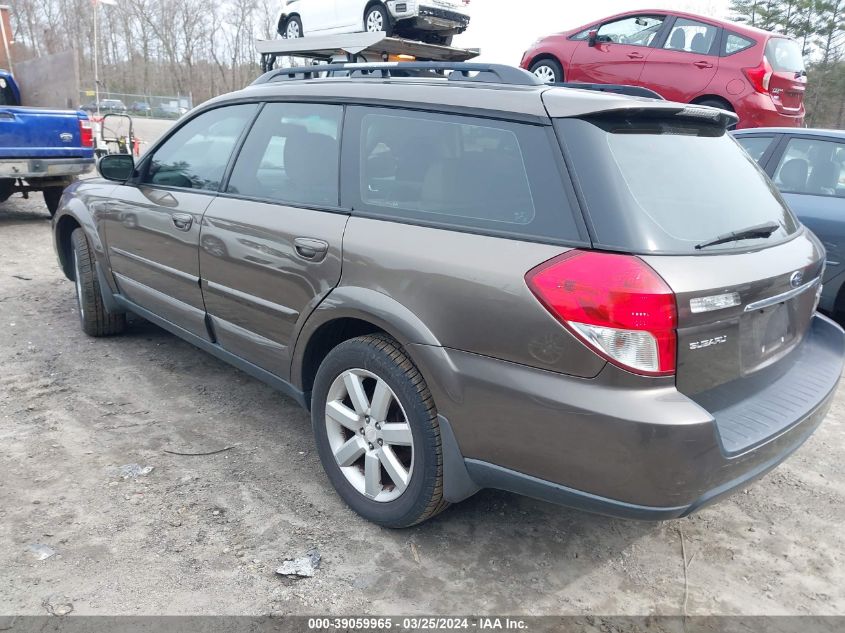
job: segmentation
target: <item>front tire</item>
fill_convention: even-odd
[[[57,187],[46,187],[42,192],[46,206],[52,218],[57,212],[64,187],[59,186]]]
[[[545,58],[536,62],[530,67],[530,71],[542,81],[549,84],[560,83],[564,81],[564,73],[561,65],[557,60],[549,58]]]
[[[392,28],[387,11],[383,5],[379,4],[371,7],[365,11],[364,20],[364,32],[377,32],[384,31],[388,37],[392,35]]]
[[[433,517],[450,505],[443,498],[443,463],[440,433],[436,409],[430,392],[421,374],[397,342],[386,335],[367,335],[343,342],[330,352],[318,369],[312,394],[312,420],[319,456],[330,481],[344,501],[361,516],[382,526],[393,528],[409,527]]]
[[[296,39],[304,36],[304,32],[302,22],[299,16],[294,15],[288,18],[285,23],[284,32],[284,39]]]
[[[77,227],[71,235],[71,253],[74,275],[77,302],[82,330],[89,336],[97,337],[114,335],[123,332],[126,326],[125,314],[112,314],[106,311],[103,302],[99,281],[96,274],[95,261],[83,229]]]

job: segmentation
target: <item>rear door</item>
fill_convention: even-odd
[[[338,181],[342,106],[321,104],[267,103],[263,108],[238,155],[226,190],[210,204],[202,220],[199,260],[205,304],[218,344],[228,351],[286,380],[289,376],[291,347],[296,333],[309,314],[340,280],[342,241],[348,213],[339,208]]]
[[[766,45],[765,55],[772,69],[772,73],[769,84],[769,91],[775,105],[779,112],[793,116],[798,115],[804,111],[804,97],[806,89],[806,73],[800,45],[795,40],[779,37],[771,37]]]
[[[718,52],[721,28],[704,22],[679,17],[674,19],[668,29],[668,34],[661,38],[662,44],[649,54],[639,81],[644,86],[656,91],[667,100],[687,102],[702,94],[714,78],[719,66],[719,57]]]
[[[824,280],[826,284],[845,271],[845,141],[808,135],[786,136],[779,150],[779,156],[773,157],[769,169],[773,179],[791,208],[798,216],[802,223],[812,230],[824,245],[827,259]],[[839,284],[829,286],[835,293]]]
[[[657,39],[662,30],[667,15],[660,14],[644,14],[629,16],[599,25],[596,45],[591,47],[587,41],[579,43],[573,55],[567,77],[567,81],[620,84],[637,84],[646,60],[653,51],[652,45]]]
[[[105,234],[111,268],[121,293],[131,301],[195,335],[208,338],[203,300],[199,284],[198,247],[203,213],[216,195],[236,143],[257,109],[255,103],[215,108],[189,120],[169,136],[140,167],[138,179],[119,186],[112,192],[105,223]]]

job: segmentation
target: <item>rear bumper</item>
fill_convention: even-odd
[[[455,33],[463,32],[468,26],[470,19],[468,15],[455,11],[442,8],[424,2],[399,0],[386,3],[393,19],[397,21],[399,27],[409,27],[421,30]]]
[[[740,119],[736,129],[764,127],[805,127],[805,112],[802,108],[799,112],[785,113],[778,110],[770,96],[754,92],[743,97],[735,103],[736,112]]]
[[[46,179],[76,176],[86,173],[92,169],[95,163],[94,158],[66,158],[44,159],[0,159],[0,178]]]
[[[728,494],[768,472],[801,446],[821,423],[833,399],[845,356],[845,332],[834,323],[818,314],[798,350],[810,357],[826,357],[824,375],[817,374],[812,381],[819,385],[801,411],[743,453],[727,454],[716,422],[721,413],[712,414],[676,390],[671,380],[642,379],[608,367],[596,379],[576,379],[461,352],[457,352],[422,346],[410,346],[430,384],[442,415],[449,420],[465,472],[458,473],[465,483],[456,487],[448,481],[455,473],[454,459],[446,472],[446,497],[453,501],[485,487],[502,489],[592,512],[627,518],[660,520],[684,516]],[[430,379],[440,361],[450,364],[453,374],[443,382]],[[782,379],[800,381],[806,368],[797,363]]]

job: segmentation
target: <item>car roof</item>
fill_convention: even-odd
[[[754,128],[738,130],[734,132],[735,136],[765,135],[780,134],[794,136],[805,136],[809,135],[829,138],[839,140],[845,140],[845,130],[837,130],[818,128],[773,127],[767,128]]]
[[[765,37],[781,37],[787,39],[791,39],[786,36],[741,23],[682,11],[663,9],[640,9],[627,11],[593,21],[570,30],[564,33],[577,33],[592,25],[598,24],[633,15],[651,14],[668,15],[706,22],[718,25],[740,34],[744,34],[758,38]]]
[[[660,100],[634,97],[611,93],[545,85],[529,86],[415,77],[371,78],[330,78],[270,81],[249,86],[239,91],[218,97],[207,102],[207,106],[238,100],[275,99],[298,99],[325,102],[354,103],[411,107],[423,109],[469,109],[483,111],[506,118],[525,118],[574,117],[619,110],[662,110],[678,111],[687,105]]]

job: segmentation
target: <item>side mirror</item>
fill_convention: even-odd
[[[133,157],[129,154],[110,154],[102,157],[97,164],[98,171],[103,178],[114,181],[124,182],[132,176],[135,166]]]
[[[598,39],[598,30],[591,30],[588,34],[588,47],[595,47]]]

